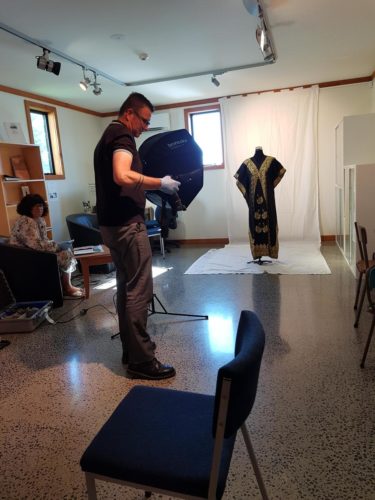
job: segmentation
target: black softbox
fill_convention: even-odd
[[[149,201],[160,207],[164,206],[170,208],[174,211],[186,209],[200,191],[203,186],[203,168],[202,151],[187,130],[182,129],[173,131],[156,134],[143,142],[139,149],[139,153],[143,164],[143,173],[147,176],[156,177],[160,178],[168,175],[181,182],[177,197],[168,195],[160,191],[146,191],[146,196]]]

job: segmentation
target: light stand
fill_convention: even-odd
[[[148,316],[150,316],[154,314],[161,314],[177,316],[183,316],[209,320],[207,315],[185,314],[187,313],[176,313],[168,312],[157,296],[156,294],[153,294],[152,300],[149,307],[149,312]],[[155,299],[159,305],[162,309],[162,311],[157,311],[155,305]]]
[[[175,316],[182,316],[208,320],[209,319],[208,315],[198,315],[194,314],[178,313],[168,312],[165,307],[157,296],[156,294],[153,294],[152,300],[149,306],[148,311],[148,316],[150,316],[154,314],[161,314]],[[156,310],[155,304],[155,300],[158,303],[162,310],[160,311]],[[120,335],[120,331],[115,334],[111,335],[111,339],[114,339]]]

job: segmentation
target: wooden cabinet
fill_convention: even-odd
[[[12,227],[19,216],[17,212],[17,205],[25,193],[38,194],[47,202],[47,194],[45,180],[42,167],[39,146],[34,145],[22,144],[0,143],[0,180],[1,184],[0,195],[0,235],[9,236]],[[17,162],[26,165],[29,178],[17,178],[13,166]],[[48,236],[52,238],[51,222],[48,214],[45,218],[48,230]]]

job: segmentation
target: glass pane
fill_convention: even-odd
[[[195,113],[191,115],[192,125],[192,134],[194,139],[203,151],[203,165],[223,165],[222,143],[220,113],[218,110],[213,112],[209,112]]]
[[[40,148],[41,157],[43,170],[44,174],[54,174],[54,168],[50,144],[49,138],[49,134],[48,123],[47,115],[43,113],[38,113],[33,111],[30,113],[35,145],[36,143]]]

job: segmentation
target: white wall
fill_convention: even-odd
[[[71,110],[67,108],[56,106],[58,119],[65,174],[65,180],[51,181],[46,182],[47,192],[57,192],[57,198],[49,200],[50,212],[54,239],[63,240],[68,238],[68,232],[65,220],[66,215],[83,211],[82,201],[88,200],[88,183],[94,181],[93,163],[92,159],[94,148],[101,133],[101,120],[95,116]],[[24,98],[11,94],[0,92],[0,132],[4,142],[8,140],[3,128],[3,122],[15,121],[20,123],[27,142],[29,141],[24,102]]]
[[[62,181],[48,181],[47,189],[51,192],[57,192],[58,198],[50,203],[55,240],[64,239],[68,237],[65,219],[66,215],[82,211],[82,201],[89,199],[88,184],[94,181],[92,156],[95,146],[106,125],[110,122],[111,118],[100,118],[57,106],[58,116],[66,179]],[[343,116],[366,113],[375,111],[375,89],[368,83],[326,88],[320,90],[318,126],[319,180],[320,195],[319,199],[321,232],[324,235],[335,235],[335,193],[334,128]],[[170,237],[176,239],[227,238],[226,224],[225,187],[226,178],[224,170],[210,170],[204,172],[204,187],[186,211],[179,213],[177,229],[170,232]],[[1,123],[8,121],[20,122],[27,138],[26,116],[22,97],[0,92],[0,134],[5,138]],[[173,108],[169,110],[172,129],[184,128],[184,115],[183,108]],[[141,138],[146,139],[149,134],[144,134]]]
[[[336,230],[335,216],[335,126],[346,116],[367,113],[371,111],[371,97],[372,89],[369,83],[332,87],[320,89],[318,119],[318,152],[319,186],[320,229],[322,235],[334,235]]]

